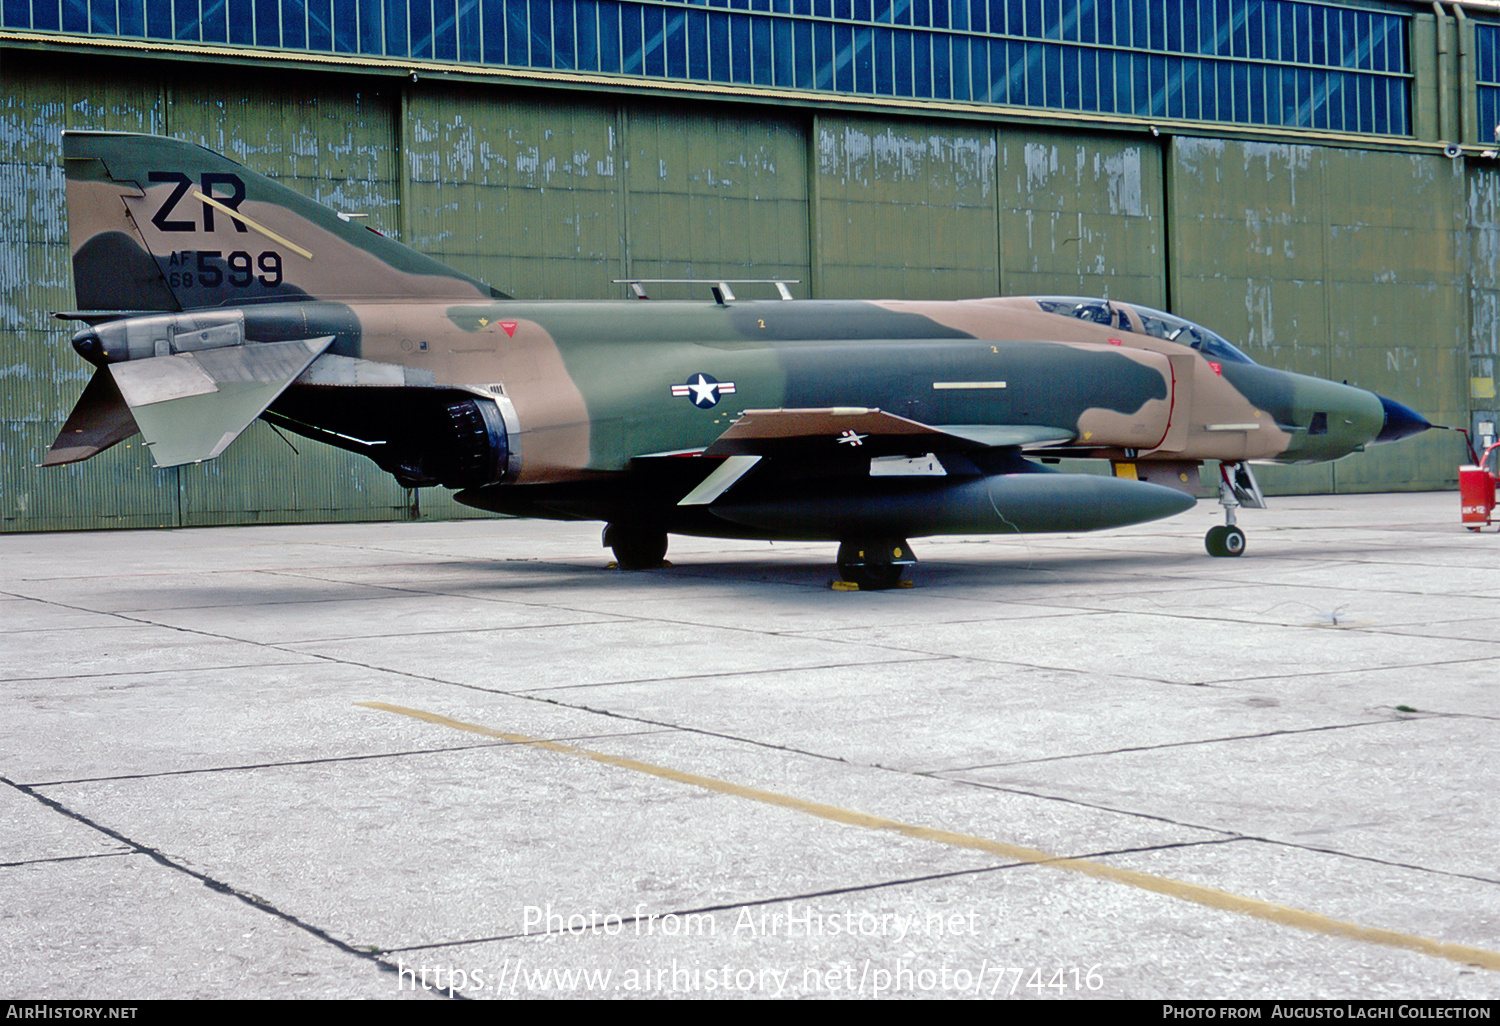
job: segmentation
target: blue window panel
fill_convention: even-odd
[[[1042,48],[1042,105],[1060,109],[1064,104],[1062,48],[1050,45]]]
[[[1174,53],[1182,53],[1186,47],[1183,27],[1184,23],[1182,5],[1173,5],[1164,9],[1158,8],[1153,4],[1153,9],[1159,11],[1159,16],[1162,20],[1161,36],[1162,48]]]
[[[955,36],[951,42],[951,61],[952,97],[955,101],[966,102],[972,100],[974,95],[971,88],[970,75],[971,68],[970,41],[963,36]]]
[[[1058,33],[1057,38],[1067,41],[1078,41],[1079,37],[1078,12],[1078,0],[1061,0],[1060,7],[1054,16],[1058,18]]]
[[[153,38],[170,39],[172,15],[170,0],[146,0],[146,35]],[[86,24],[86,10],[82,4],[65,4],[62,9],[62,26],[65,31],[83,31]]]
[[[911,24],[920,27],[929,27],[931,23],[931,0],[909,0],[911,12]]]
[[[1280,80],[1277,92],[1277,104],[1272,115],[1272,123],[1287,126],[1297,125],[1298,100],[1297,95],[1297,73],[1295,69],[1283,67],[1276,70]]]
[[[820,24],[813,25],[814,59],[815,72],[814,77],[815,88],[823,90],[833,89],[835,56],[832,25]]]
[[[21,29],[44,28],[53,28],[57,26],[47,26],[39,21],[33,24],[30,0],[4,0],[0,6],[0,16],[3,20],[4,27]],[[50,16],[55,19],[55,14]]]
[[[481,52],[483,35],[481,25],[481,10],[479,0],[459,0],[456,13],[455,35],[456,59],[469,63],[479,63],[482,59]]]
[[[794,23],[786,19],[777,19],[773,24],[773,59],[774,85],[784,88],[794,88],[796,83],[795,60]]]
[[[337,52],[350,53],[356,52],[358,45],[358,33],[359,25],[357,9],[351,4],[334,1],[331,6],[331,23],[333,42],[332,48]]]
[[[241,45],[249,45],[253,43],[253,8],[250,0],[227,0],[226,16],[229,42]],[[150,35],[150,8],[153,0],[147,0],[147,30]]]
[[[1111,66],[1109,76],[1102,84],[1112,98],[1111,112],[1124,114],[1133,112],[1134,107],[1133,94],[1133,75],[1132,71],[1135,58],[1131,55],[1120,52],[1114,52],[1109,55]]]
[[[1480,86],[1478,90],[1478,112],[1480,127],[1480,138],[1486,142],[1500,141],[1500,134],[1496,134],[1496,126],[1500,124],[1500,89],[1493,86]]]
[[[1163,85],[1163,101],[1159,106],[1167,117],[1178,119],[1184,118],[1183,68],[1184,61],[1180,58],[1167,57],[1157,59],[1163,67],[1164,80]]]
[[[551,35],[552,12],[549,0],[531,0],[529,12],[529,31],[528,35],[529,51],[529,65],[538,68],[552,68]]]
[[[88,31],[88,7],[87,0],[63,0],[61,7],[61,27],[63,31],[83,33]],[[158,0],[155,6],[159,8],[166,7],[165,20],[158,18],[157,25],[166,25],[166,29],[156,28],[153,33],[170,35],[170,0]],[[51,10],[53,4],[44,2],[35,6],[49,8],[47,14],[50,20],[55,16]],[[22,21],[23,27],[31,27]],[[22,13],[21,18],[26,18]]]
[[[1280,19],[1280,35],[1279,60],[1289,63],[1300,61],[1299,48],[1305,44],[1298,38],[1298,19],[1300,12],[1290,8],[1283,8]]]
[[[254,21],[255,45],[262,46],[276,47],[281,45],[280,34],[280,13],[278,0],[255,0],[254,9]]]
[[[881,24],[890,24],[894,22],[893,0],[872,0],[872,21]]]
[[[1096,27],[1098,43],[1102,46],[1122,45],[1122,40],[1128,36],[1129,28],[1127,17],[1117,9],[1115,0],[1101,0],[1096,10]]]
[[[894,24],[908,26],[912,24],[913,13],[912,8],[912,0],[892,0],[892,20]]]
[[[89,4],[90,20],[88,31],[92,33],[112,35],[116,34],[116,24],[117,14],[114,0],[94,0]],[[193,13],[193,20],[196,21],[196,9]],[[42,6],[51,6],[49,2]]]
[[[1248,67],[1243,64],[1235,64],[1230,67],[1232,71],[1233,105],[1233,120],[1242,123],[1248,121],[1249,99],[1249,90]]]
[[[832,7],[832,17],[837,21],[847,22],[852,20],[853,16],[853,7],[852,0],[833,0]]]
[[[710,65],[711,76],[714,81],[723,82],[731,82],[730,32],[729,15],[714,13],[709,15]]]
[[[1133,58],[1131,65],[1132,88],[1131,93],[1133,107],[1131,113],[1143,116],[1149,116],[1153,114],[1154,95],[1151,78],[1151,61],[1147,55],[1138,55]]]
[[[1096,107],[1092,108],[1105,113],[1117,113],[1117,105],[1115,99],[1115,62],[1118,56],[1110,50],[1095,50],[1091,64],[1093,71],[1093,85]],[[1085,76],[1090,66],[1085,64]]]
[[[567,70],[577,69],[576,42],[573,0],[553,0],[553,17],[551,46],[555,68]],[[683,77],[685,69],[677,71],[676,77]]]
[[[874,59],[873,42],[874,30],[868,27],[856,27],[854,31],[854,65],[855,79],[854,88],[856,92],[867,94],[874,92]]]
[[[1331,63],[1332,59],[1327,49],[1328,38],[1326,12],[1321,8],[1313,8],[1309,15],[1310,33],[1308,40],[1308,55],[1306,59],[1310,64],[1325,65]]]
[[[954,98],[954,83],[953,62],[949,36],[945,34],[934,34],[926,38],[928,43],[919,49],[919,54],[925,53],[930,45],[930,61],[931,95],[934,99],[947,100]]]
[[[284,0],[281,21],[282,47],[289,49],[307,49],[307,27],[308,15],[302,0]]]
[[[1082,108],[1080,58],[1080,50],[1075,47],[1064,47],[1060,54],[1061,59],[1060,80],[1061,93],[1060,106],[1070,110],[1077,110]]]
[[[686,48],[688,69],[687,77],[705,82],[710,79],[708,27],[709,15],[703,10],[689,10],[686,14]]]
[[[871,0],[853,0],[852,9],[852,19],[861,23],[868,23],[874,20],[873,7]],[[796,13],[803,13],[799,8]]]
[[[1079,0],[1075,38],[1083,42],[1091,44],[1097,42],[1097,19],[1096,0]]]
[[[1381,18],[1376,21],[1373,30],[1380,39],[1382,58],[1382,69],[1389,72],[1403,73],[1406,67],[1405,22],[1394,18]]]
[[[993,40],[989,44],[989,95],[992,103],[1015,104],[1022,98],[1011,89],[1014,60],[1013,51],[1016,45]]]
[[[678,79],[686,78],[688,60],[686,36],[686,12],[669,10],[665,12],[665,31],[663,45],[666,61],[666,76]]]
[[[831,19],[833,15],[832,0],[813,0],[813,15],[818,18]]]
[[[378,54],[383,52],[383,26],[382,9],[379,0],[358,0],[358,51],[367,54]],[[247,6],[247,0],[230,0],[230,27],[231,39],[235,38],[237,18],[235,9]]]
[[[1246,48],[1245,52],[1249,59],[1259,61],[1264,59],[1264,34],[1263,11],[1259,4],[1250,2],[1245,16],[1246,36]]]
[[[224,0],[205,0],[198,18],[198,37],[205,42],[229,42],[228,6]],[[308,42],[308,49],[333,49],[332,41],[325,30],[317,43]],[[323,7],[321,14],[325,24],[329,18],[327,0],[314,6],[314,10]],[[99,13],[95,11],[95,17],[98,21]],[[123,34],[123,23],[121,23],[121,34]]]
[[[383,11],[384,43],[384,53],[389,56],[409,56],[406,15],[406,6],[403,0],[386,0]]]
[[[1003,44],[993,43],[981,39],[972,39],[969,46],[970,70],[969,74],[971,99],[980,102],[990,99],[990,78],[989,74],[990,62],[989,52],[992,45],[998,47]]]
[[[794,32],[794,64],[796,89],[811,89],[815,87],[814,67],[813,38],[811,22],[797,21],[792,24]]]
[[[1179,61],[1178,73],[1179,77],[1178,90],[1182,100],[1183,117],[1193,120],[1203,120],[1202,112],[1200,82],[1200,61],[1189,59]]]
[[[505,0],[506,52],[506,63],[512,66],[523,67],[529,65],[529,0]]]
[[[751,62],[750,17],[732,14],[730,24],[731,81],[740,84],[750,84],[752,80],[751,75]]]
[[[433,26],[432,22],[433,14],[430,0],[407,0],[398,5],[407,9],[409,33],[409,54],[414,57],[430,59],[434,56]],[[391,17],[397,16],[397,11],[391,11]]]
[[[966,32],[973,30],[970,21],[970,0],[942,0],[951,23],[953,29]],[[978,31],[983,31],[982,23]]]
[[[771,33],[770,20],[765,18],[752,18],[751,22],[752,50],[752,79],[755,85],[772,85],[774,76],[774,65],[771,52]]]
[[[118,7],[118,33],[123,36],[144,36],[144,11],[143,0],[119,0]],[[44,26],[39,23],[33,26],[39,29],[52,26]],[[56,18],[55,12],[51,17]]]
[[[330,0],[312,0],[308,5],[308,14],[307,25],[308,35],[307,48],[316,51],[332,51],[334,47],[334,32]],[[208,11],[205,11],[205,36],[210,30],[211,22]]]
[[[1041,0],[1024,0],[1024,19],[1022,33],[1029,38],[1056,38],[1056,9],[1054,3]],[[1011,25],[1011,31],[1015,33],[1015,26]]]
[[[597,8],[596,0],[579,0],[574,4],[575,36],[576,43],[575,60],[577,69],[581,71],[598,71],[600,65]],[[690,12],[700,18],[704,17],[702,12]],[[703,52],[706,60],[706,47]]]
[[[645,6],[642,10],[642,58],[641,73],[653,77],[663,77],[665,73],[665,52],[664,48],[665,28],[665,11],[661,7]]]
[[[505,13],[504,0],[481,0],[479,9],[481,17],[482,59],[487,64],[502,65],[506,62],[505,47]]]
[[[636,75],[642,74],[644,61],[641,16],[641,10],[639,4],[620,4],[621,72]]]
[[[988,0],[988,32],[997,35],[1009,34],[1014,35],[1020,34],[1024,21],[1021,4],[1021,0]]]
[[[173,38],[185,41],[201,41],[200,12],[198,0],[175,0],[172,4],[173,12]],[[79,8],[87,6],[91,8],[91,22],[85,31],[100,33],[106,31],[101,24],[101,9],[104,5],[96,1],[91,4],[79,4]],[[50,8],[52,3],[34,5],[40,8]],[[64,19],[66,22],[68,5],[64,5]]]
[[[1254,124],[1265,124],[1267,117],[1265,97],[1266,87],[1266,68],[1262,65],[1252,65],[1245,69],[1248,82],[1248,101],[1247,120]]]
[[[931,48],[931,37],[925,33],[911,33],[910,38],[912,50],[913,96],[926,99],[933,97],[933,74]]]
[[[970,28],[973,32],[980,33],[997,31],[990,26],[989,15],[989,0],[968,0],[968,19]],[[955,3],[961,3],[965,0],[955,0]]]
[[[851,26],[837,24],[834,28],[834,89],[843,92],[854,92],[854,32]]]
[[[894,95],[895,90],[894,77],[894,36],[892,30],[882,29],[875,29],[874,42],[875,94],[885,96]]]
[[[600,0],[598,11],[599,71],[607,73],[616,73],[622,70],[622,19],[619,5],[612,0]]]
[[[751,11],[762,13],[769,13],[771,10],[771,0],[750,0],[749,7]]]
[[[910,32],[897,31],[893,33],[894,49],[893,63],[894,79],[894,95],[900,97],[913,97],[913,67],[912,36]]]

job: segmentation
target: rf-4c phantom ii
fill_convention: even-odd
[[[912,560],[908,537],[950,533],[1073,532],[1127,525],[1177,514],[1194,505],[1202,461],[1220,461],[1226,522],[1207,534],[1212,555],[1239,556],[1246,544],[1234,508],[1262,503],[1248,461],[1327,461],[1431,426],[1411,409],[1365,390],[1258,366],[1214,332],[1170,314],[1116,301],[1055,297],[938,302],[793,300],[737,300],[726,281],[701,301],[516,301],[209,150],[167,138],[107,132],[67,132],[64,140],[71,249],[78,310],[60,316],[85,322],[72,344],[97,370],[44,461],[51,466],[86,459],[139,432],[160,468],[216,458],[255,418],[368,457],[406,487],[445,485],[469,506],[506,515],[606,521],[604,540],[624,569],[661,566],[669,534],[837,541],[840,575],[866,588],[892,587]],[[1112,460],[1115,476],[1060,473],[1038,461],[1065,456]]]

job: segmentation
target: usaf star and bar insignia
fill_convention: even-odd
[[[734,382],[721,382],[706,374],[697,373],[683,384],[671,386],[671,394],[675,397],[687,396],[695,406],[701,409],[709,409],[715,406],[723,395],[733,394],[736,390]]]

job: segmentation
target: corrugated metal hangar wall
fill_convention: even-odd
[[[64,60],[37,48],[0,50],[0,525],[11,531],[468,515],[439,489],[409,493],[362,459],[298,438],[298,454],[260,422],[215,462],[157,471],[137,438],[81,465],[37,469],[90,372],[67,344],[72,328],[47,316],[72,307],[59,132],[68,127],[156,132],[200,142],[345,212],[367,213],[374,226],[519,298],[619,297],[618,277],[793,277],[800,296],[960,298],[1001,294],[1089,294],[1142,302],[1206,323],[1265,364],[1366,386],[1414,406],[1439,424],[1493,417],[1493,363],[1500,296],[1500,165],[1473,146],[1455,160],[1436,147],[1346,138],[1334,141],[1126,126],[1117,128],[864,110],[479,83],[106,56]],[[1435,432],[1325,467],[1265,469],[1268,492],[1451,488],[1463,448],[1454,434]]]

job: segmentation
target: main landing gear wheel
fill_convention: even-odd
[[[603,533],[603,544],[613,550],[618,567],[623,570],[648,570],[662,567],[668,544],[666,531],[629,525],[608,524]]]
[[[885,539],[881,540],[850,540],[841,542],[837,557],[838,573],[843,580],[857,585],[860,590],[884,590],[897,587],[906,568],[917,561],[905,539]]]
[[[1213,557],[1238,557],[1244,552],[1246,545],[1245,535],[1237,526],[1221,525],[1208,530],[1205,541],[1207,552]]]

